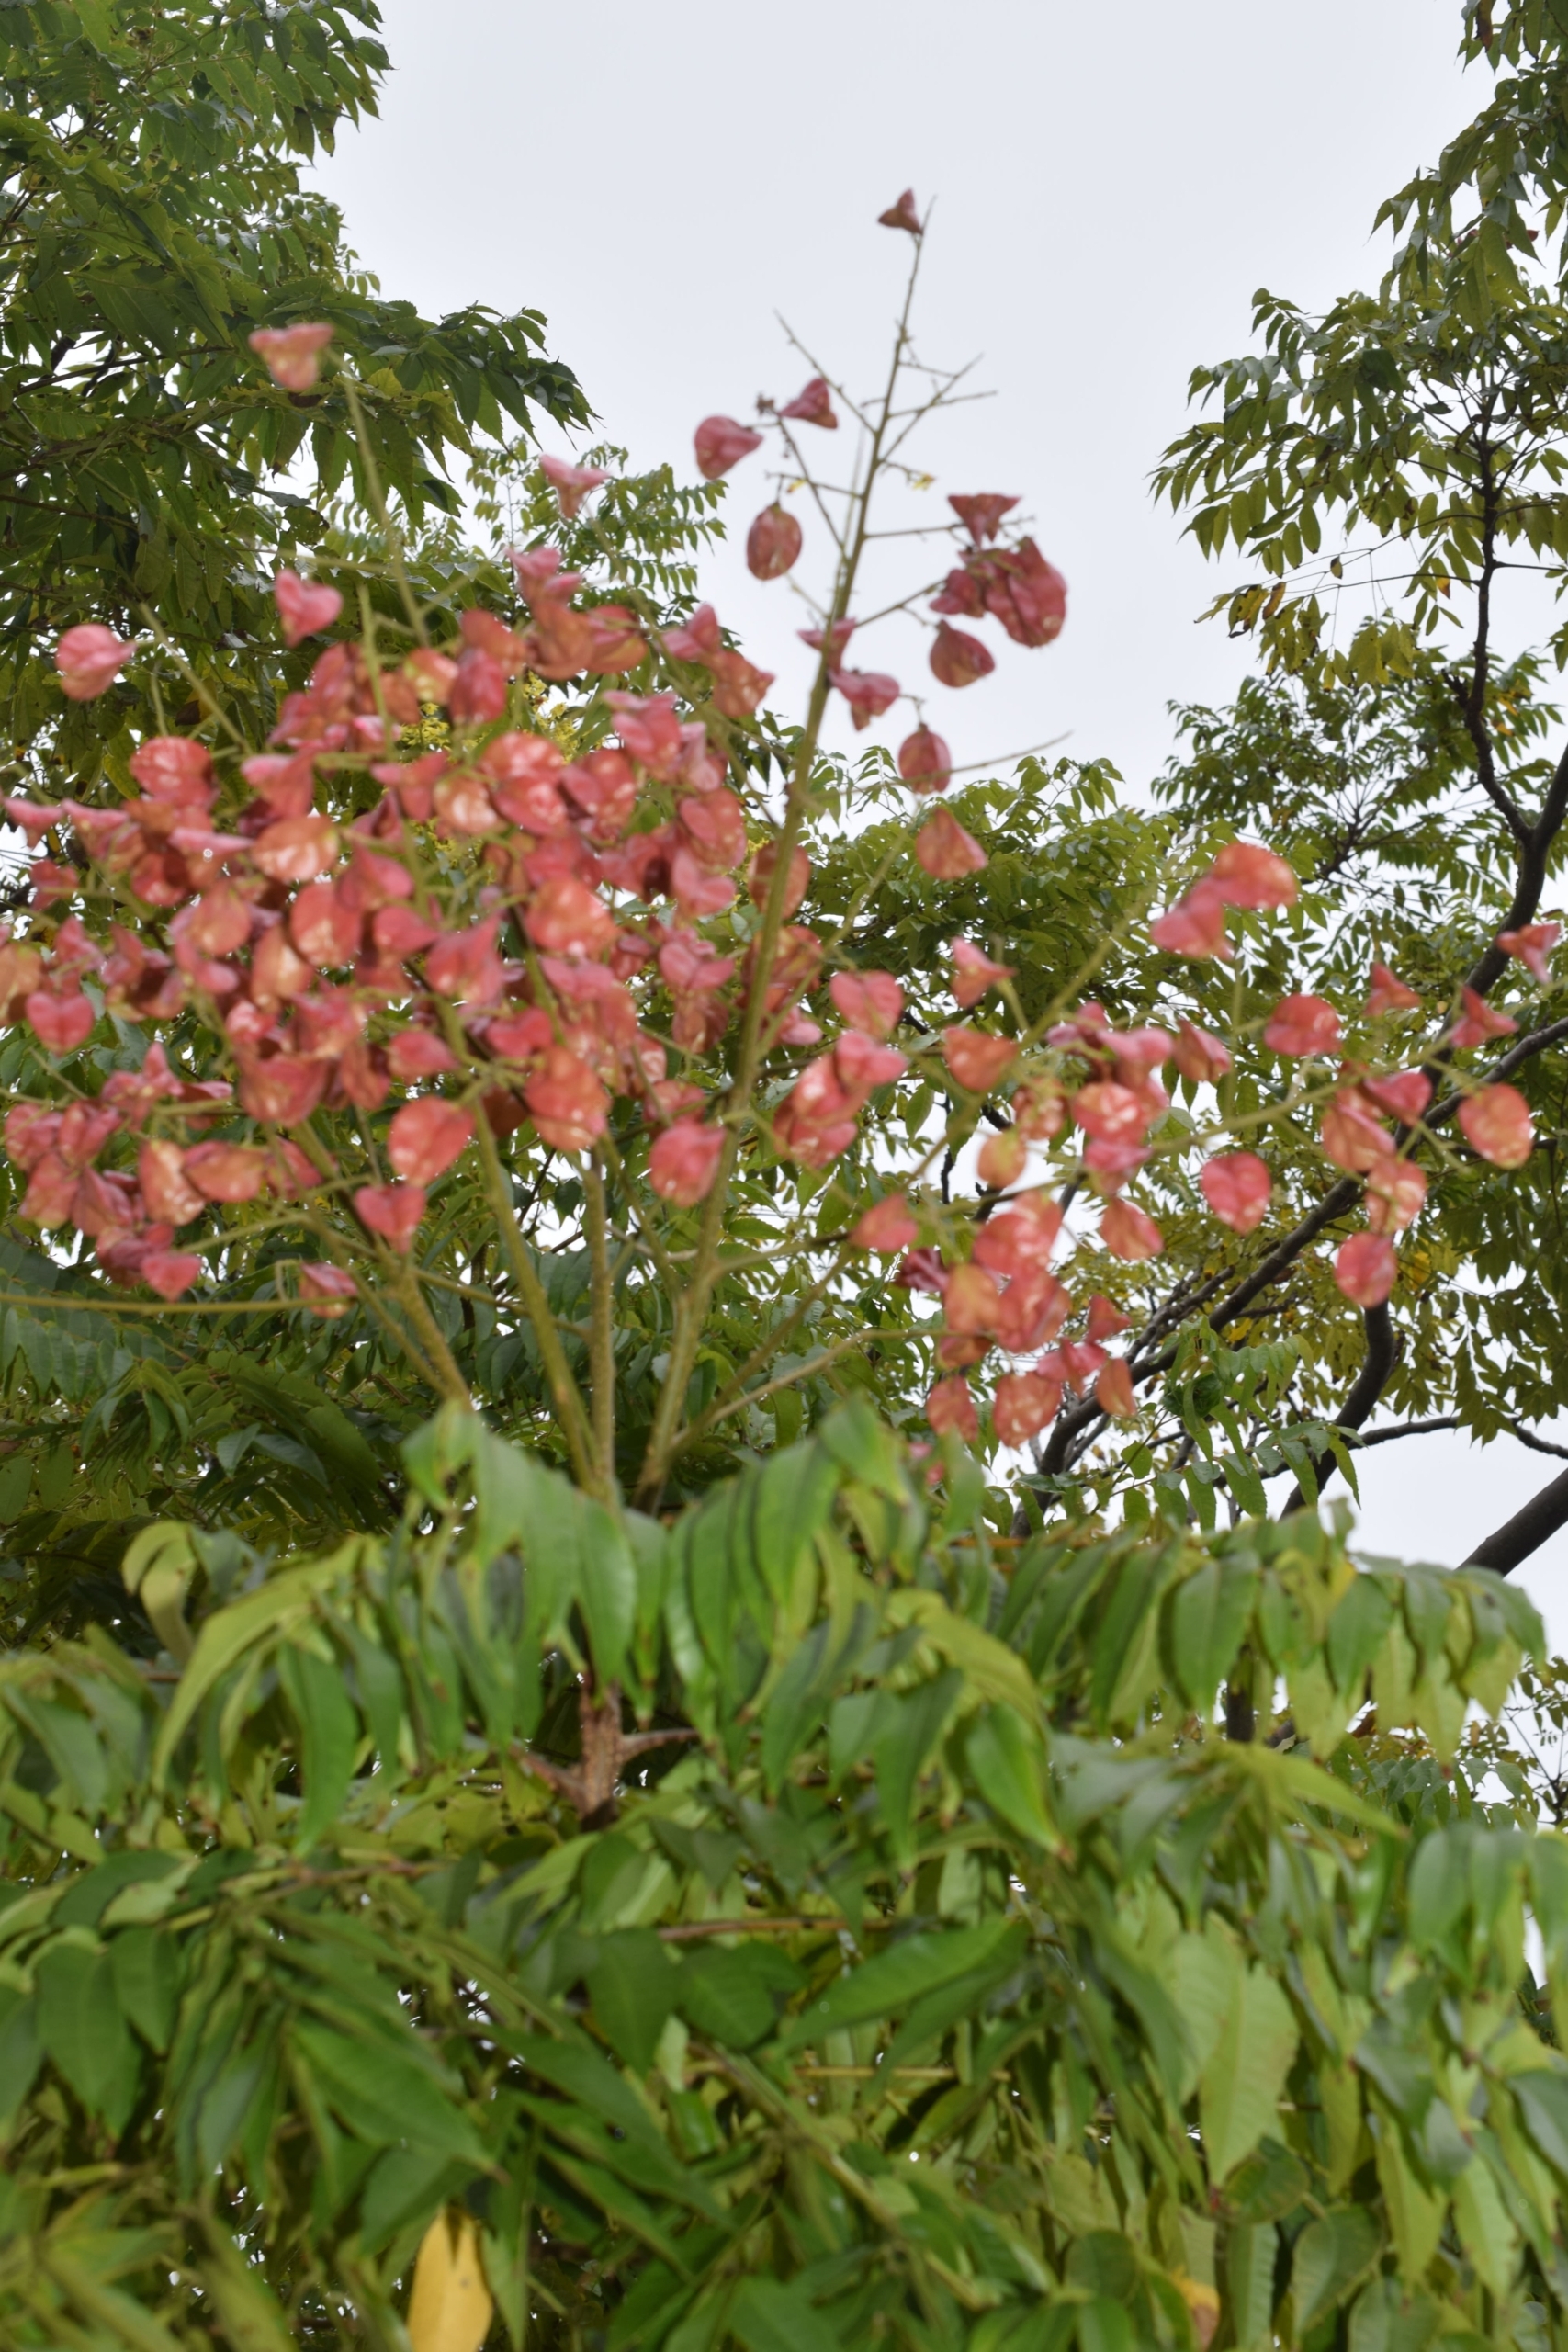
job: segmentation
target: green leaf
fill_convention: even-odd
[[[814,2306],[803,2285],[797,2280],[787,2281],[754,2276],[743,2279],[728,2310],[728,2328],[750,2352],[805,2352],[805,2347],[836,2345],[840,2340],[829,2314]]]
[[[1237,2352],[1263,2352],[1271,2343],[1278,2234],[1271,2223],[1235,2223],[1226,2233],[1225,2256],[1226,2286]]]
[[[1169,1604],[1171,1651],[1179,1689],[1190,1706],[1206,1716],[1213,1707],[1218,1688],[1232,1668],[1256,1599],[1258,1579],[1256,1566],[1237,1560],[1210,1557],[1176,1589]]]
[[[702,2035],[730,2049],[748,2050],[774,2029],[781,2001],[801,1986],[802,1973],[787,1956],[758,1939],[727,1950],[716,1945],[699,1946],[686,1952],[679,1971],[676,2004],[682,2017]]]
[[[579,1600],[582,1611],[597,1680],[601,1685],[621,1679],[637,1611],[637,1575],[631,1549],[620,1522],[604,1505],[584,1497],[580,1502]]]
[[[279,1679],[301,1731],[304,1798],[293,1826],[295,1846],[300,1853],[309,1853],[339,1815],[352,1780],[359,1736],[359,1720],[345,1690],[342,1665],[321,1657],[314,1647],[301,1642],[281,1645],[276,1657]]]
[[[469,2120],[431,2071],[388,2040],[361,2041],[298,2016],[288,2030],[297,2052],[310,2070],[320,2090],[353,2132],[377,2145],[406,2144],[480,2168],[488,2162],[484,2146]]]
[[[1564,2180],[1568,2182],[1568,2075],[1542,2069],[1528,2071],[1511,2076],[1508,2083],[1532,2142]]]
[[[996,1917],[978,1926],[940,1932],[918,1931],[900,1939],[893,1947],[836,1978],[778,2037],[781,2050],[795,2049],[842,2026],[895,2016],[935,1987],[987,1964],[1010,1933],[1011,1922]]]
[[[912,1858],[911,1812],[917,1783],[964,1690],[964,1676],[952,1667],[930,1680],[891,1700],[880,1715],[873,1755],[877,1792],[884,1821],[896,1858],[904,1865]]]
[[[1245,2225],[1259,2226],[1288,2216],[1309,2196],[1313,2180],[1303,2164],[1277,2140],[1266,2137],[1259,2147],[1235,2168],[1224,2187],[1224,2209]]]
[[[965,1756],[982,1796],[1002,1820],[1037,1845],[1055,1851],[1060,1846],[1060,1836],[1051,1814],[1043,1758],[1038,1742],[1010,1708],[992,1705],[978,1717],[965,1742]]]
[[[111,1975],[119,2008],[152,2051],[166,2052],[174,2024],[181,1975],[180,1955],[173,1937],[164,1930],[150,1927],[130,1927],[113,1935],[108,1947]]]
[[[24,1995],[13,1985],[0,1984],[0,2143],[8,2138],[16,2117],[31,2089],[33,2079],[43,2054],[36,1997]]]
[[[61,1941],[50,1947],[38,1964],[39,2028],[46,2052],[89,2111],[102,2118],[111,2133],[118,2135],[135,2100],[140,2071],[138,2052],[118,2003],[108,1953],[74,1941]]]
[[[62,2290],[78,2312],[104,2331],[110,2341],[132,2347],[132,2352],[182,2352],[174,2335],[135,2298],[96,2276],[90,2263],[76,2258],[66,2245],[47,2245],[42,2256],[43,2267]]]
[[[210,2215],[203,2216],[206,2250],[200,2267],[201,2283],[215,2307],[221,2329],[233,2352],[291,2352],[296,2341],[281,2307],[257,2267],[243,2258],[231,2240]]]
[[[586,1974],[595,2018],[620,2058],[637,2074],[646,2073],[652,2063],[660,2034],[675,2000],[676,1973],[659,1937],[649,1928],[628,1928],[611,1933],[597,1940],[596,1959]]]
[[[1103,2297],[1095,2297],[1080,2306],[1077,2314],[1079,2352],[1134,2352],[1136,2341],[1130,2314],[1123,2305]]]
[[[1332,2210],[1308,2223],[1296,2243],[1291,2274],[1296,2331],[1303,2337],[1348,2299],[1379,2256],[1382,2241],[1375,2220],[1362,2208],[1341,2207]]]
[[[1279,2120],[1279,2102],[1297,2048],[1298,2030],[1287,1995],[1260,1966],[1239,1969],[1232,2003],[1200,2078],[1200,2112],[1211,2177],[1221,2183]]]

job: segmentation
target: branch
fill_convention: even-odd
[[[1332,1426],[1349,1431],[1359,1430],[1374,1409],[1397,1361],[1398,1349],[1387,1303],[1365,1309],[1363,1319],[1368,1349],[1363,1365]],[[1332,1476],[1336,1464],[1334,1454],[1326,1448],[1313,1459],[1320,1491]],[[1282,1507],[1280,1516],[1283,1518],[1304,1507],[1307,1498],[1298,1482]]]
[[[1568,1522],[1568,1470],[1564,1471],[1469,1555],[1462,1566],[1486,1568],[1506,1577]]]
[[[1461,1429],[1463,1425],[1459,1416],[1441,1416],[1403,1424],[1393,1425],[1357,1437],[1356,1450],[1359,1451],[1408,1436]]]
[[[1568,1017],[1521,1037],[1483,1077],[1483,1083],[1496,1083],[1540,1051],[1568,1036]],[[1429,1126],[1451,1117],[1465,1097],[1461,1092],[1456,1091],[1433,1107],[1426,1115],[1423,1124]]]
[[[1489,636],[1491,583],[1496,569],[1495,548],[1498,514],[1497,492],[1484,418],[1482,424],[1480,455],[1483,503],[1483,562],[1477,587],[1477,626],[1469,690],[1462,702],[1464,722],[1475,756],[1477,776],[1484,792],[1498,809],[1522,854],[1529,855],[1532,832],[1519,807],[1496,775],[1493,746],[1485,718],[1486,690],[1489,677]]]
[[[1539,817],[1522,846],[1514,898],[1500,930],[1517,930],[1533,920],[1544,888],[1549,854],[1568,813],[1568,751],[1566,747],[1559,761]],[[1480,995],[1487,994],[1506,967],[1509,958],[1494,938],[1469,973],[1466,983]]]

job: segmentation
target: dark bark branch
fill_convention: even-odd
[[[1360,1372],[1336,1417],[1333,1426],[1349,1431],[1359,1430],[1372,1413],[1397,1361],[1398,1346],[1386,1303],[1365,1310],[1363,1319],[1368,1349]],[[1337,1464],[1333,1453],[1326,1449],[1313,1457],[1320,1491],[1331,1478]],[[1282,1518],[1303,1507],[1307,1498],[1299,1484],[1293,1487],[1280,1514]]]
[[[1408,1436],[1457,1430],[1464,1426],[1458,1416],[1440,1416],[1404,1424],[1395,1425],[1358,1436],[1356,1450],[1360,1451]]]
[[[1559,761],[1539,816],[1522,848],[1514,897],[1500,930],[1516,930],[1531,922],[1537,910],[1545,881],[1550,853],[1568,814],[1568,751],[1566,747]],[[1467,975],[1467,985],[1484,997],[1507,966],[1507,953],[1497,946],[1495,938]]]
[[[1490,588],[1496,567],[1495,549],[1498,515],[1498,497],[1483,417],[1478,450],[1482,495],[1482,564],[1477,585],[1477,623],[1469,689],[1462,705],[1465,726],[1474,752],[1477,776],[1484,792],[1499,811],[1521,853],[1529,853],[1531,829],[1515,799],[1497,775],[1493,746],[1485,718],[1486,691],[1489,679]]]
[[[1495,1083],[1550,1046],[1568,1037],[1568,1019],[1563,1019],[1521,1037],[1482,1078],[1483,1083]],[[1435,1105],[1427,1114],[1424,1124],[1430,1126],[1451,1117],[1465,1097],[1457,1091]]]
[[[1528,1558],[1568,1521],[1568,1470],[1564,1471],[1469,1555],[1462,1566],[1484,1567],[1505,1577]]]
[[[1316,1236],[1353,1206],[1362,1193],[1357,1178],[1343,1177],[1209,1314],[1210,1327],[1219,1332],[1291,1268]],[[1538,817],[1523,844],[1514,896],[1500,930],[1517,930],[1533,920],[1544,888],[1551,850],[1568,816],[1568,750],[1563,750]],[[1093,1401],[1087,1399],[1059,1414],[1039,1464],[1043,1475],[1058,1475],[1082,1453],[1106,1419]],[[1140,1363],[1136,1361],[1170,1318],[1174,1299],[1157,1311],[1129,1351],[1139,1385],[1168,1370],[1176,1358],[1173,1345]],[[1568,1033],[1567,1020],[1519,1039],[1486,1077],[1493,1082]],[[1510,960],[1494,940],[1472,966],[1465,983],[1480,996],[1487,995]],[[1429,1110],[1423,1124],[1429,1128],[1451,1116],[1464,1097],[1455,1092]],[[1441,1062],[1426,1066],[1440,1075]]]

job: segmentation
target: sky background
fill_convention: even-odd
[[[964,695],[933,687],[929,713],[966,764],[1055,739],[1076,758],[1109,757],[1140,795],[1174,748],[1169,704],[1225,700],[1245,674],[1247,650],[1196,617],[1233,575],[1205,563],[1148,490],[1149,470],[1184,423],[1190,368],[1248,349],[1252,293],[1263,285],[1313,310],[1382,274],[1389,246],[1371,233],[1376,207],[1478,109],[1486,85],[1453,61],[1459,10],[1450,0],[1317,0],[1310,12],[1272,0],[1128,0],[1112,11],[1047,0],[797,0],[782,11],[744,0],[604,0],[588,16],[509,0],[382,0],[392,71],[378,120],[344,138],[318,177],[344,209],[350,241],[389,293],[437,314],[473,300],[546,312],[550,347],[576,369],[607,437],[644,466],[671,458],[691,477],[691,429],[710,411],[749,415],[760,392],[787,399],[812,371],[787,343],[779,318],[852,390],[879,383],[910,244],[874,221],[907,184],[936,209],[922,267],[917,340],[932,366],[964,366],[995,396],[937,420],[920,453],[937,485],[905,501],[913,521],[942,509],[948,490],[1015,492],[1070,588],[1068,627],[1052,649],[1001,648],[996,674]],[[1361,1538],[1370,1550],[1452,1564],[1554,1473],[1506,1437],[1484,1451],[1439,1435],[1384,1445],[1363,1459]],[[789,585],[753,583],[739,559],[745,526],[768,495],[761,472],[731,476],[731,546],[705,571],[705,588],[786,698],[806,661]],[[1519,1573],[1568,1650],[1568,1530]],[[865,644],[862,662],[931,685],[916,632],[895,622]]]

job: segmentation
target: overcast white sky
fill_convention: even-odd
[[[583,13],[510,0],[382,0],[392,73],[379,121],[344,141],[321,177],[345,211],[350,240],[389,292],[437,313],[473,300],[547,313],[550,345],[576,369],[608,436],[642,463],[689,465],[693,424],[715,409],[747,416],[760,392],[789,397],[809,371],[784,345],[776,312],[852,387],[878,379],[908,243],[874,223],[905,185],[937,203],[919,313],[924,356],[944,366],[981,356],[976,378],[998,396],[942,421],[928,450],[936,489],[1018,492],[1071,590],[1067,630],[1052,649],[1003,649],[996,675],[964,695],[935,688],[931,713],[965,763],[1061,736],[1077,757],[1108,756],[1141,788],[1171,750],[1168,702],[1224,699],[1243,674],[1244,652],[1194,616],[1224,584],[1148,497],[1147,472],[1183,422],[1190,368],[1247,347],[1251,293],[1265,285],[1312,308],[1379,275],[1387,247],[1370,237],[1376,207],[1481,104],[1483,85],[1452,61],[1459,9],[1450,0],[1128,0],[1115,11],[1047,0],[804,0],[765,10],[753,0],[607,0]],[[1362,1533],[1368,1548],[1451,1564],[1553,1474],[1506,1439],[1483,1453],[1436,1436],[1384,1446],[1365,1459]],[[707,575],[717,609],[788,689],[799,616],[786,586],[752,583],[735,548]],[[1568,1649],[1568,1532],[1522,1576]],[[864,646],[865,664],[913,677],[923,648],[896,625]],[[741,467],[729,502],[739,541],[764,491]]]

